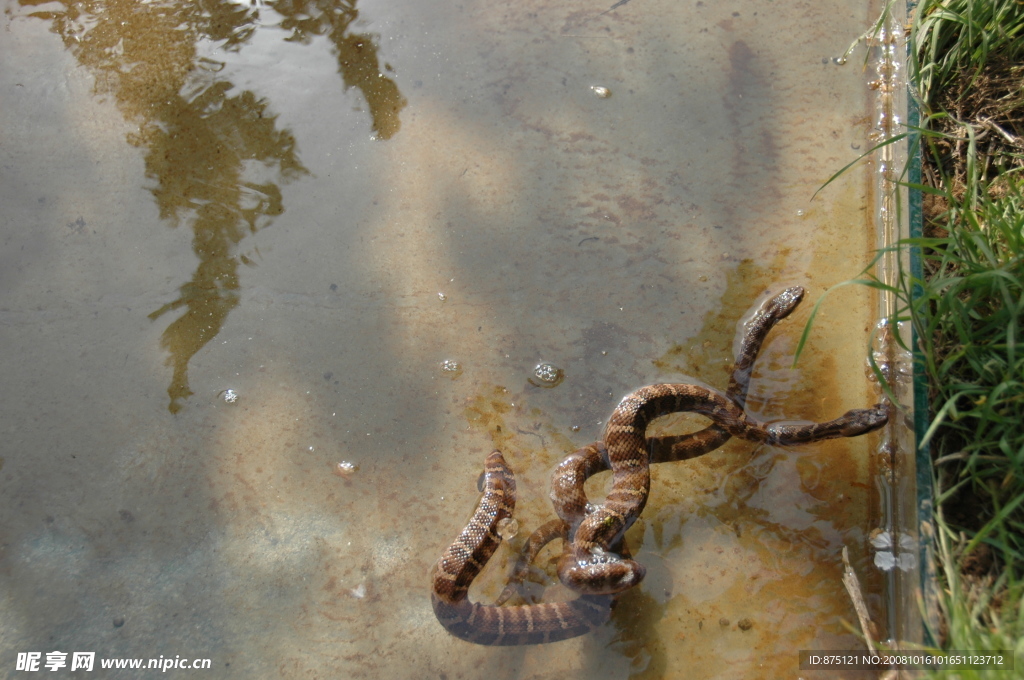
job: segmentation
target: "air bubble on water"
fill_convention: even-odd
[[[798,217],[802,217],[805,215],[805,211],[801,209],[798,209],[796,212],[796,216]]]
[[[461,364],[454,360],[448,359],[441,362],[441,371],[443,375],[453,380],[461,376],[463,369]]]
[[[496,528],[497,534],[504,540],[509,540],[517,535],[519,528],[517,520],[511,517],[506,517],[498,521]]]
[[[439,292],[438,295],[439,301],[444,302],[448,300],[447,295],[442,292]]]
[[[334,474],[342,477],[348,479],[358,471],[358,466],[351,462],[347,461],[339,461],[334,466]]]
[[[535,367],[531,376],[528,380],[533,386],[548,388],[552,388],[560,384],[564,378],[564,371],[550,363],[542,362]]]

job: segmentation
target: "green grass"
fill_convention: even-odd
[[[916,305],[918,334],[931,386],[932,422],[922,446],[941,430],[935,445],[939,463],[955,463],[957,483],[938,497],[940,502],[968,482],[975,492],[992,497],[1001,507],[996,516],[1010,517],[1024,499],[1024,340],[1022,322],[1024,312],[1024,201],[1018,184],[1012,179],[1003,182],[1005,195],[994,199],[984,189],[978,198],[957,205],[950,189],[943,196],[950,205],[944,216],[948,237],[915,239],[912,244],[921,248],[927,274],[920,284],[922,293]],[[1019,535],[1007,538],[1003,547],[1014,560],[1024,565],[1024,525],[1013,525]],[[986,527],[980,535],[990,535],[997,527]]]
[[[1017,61],[1024,53],[1024,4],[1011,0],[925,0],[919,4],[912,29],[915,63],[915,81],[926,103],[933,103],[935,94],[948,88],[964,74],[973,78],[994,57]]]
[[[1021,599],[1024,565],[1024,341],[1022,330],[1024,275],[1024,203],[1017,178],[1009,177],[1002,180],[1004,195],[993,198],[988,187],[981,186],[977,197],[961,196],[958,204],[949,189],[945,197],[951,206],[943,217],[949,236],[917,240],[926,264],[921,296],[914,303],[925,372],[930,382],[931,423],[922,445],[931,444],[935,459],[936,505],[940,510],[938,553],[946,586],[940,603],[945,622],[947,649],[1017,649],[1019,659],[1024,662],[1024,607]],[[1006,673],[980,671],[938,672],[931,677],[1006,677]],[[980,555],[989,557],[991,564],[973,570],[967,566]],[[1018,669],[1012,677],[1024,677],[1024,669]],[[956,513],[958,504],[968,509]],[[955,512],[961,519],[949,521]]]
[[[1024,654],[1024,601],[1020,582],[1010,582],[1005,573],[995,582],[983,581],[970,584],[959,573],[960,557],[964,556],[964,537],[956,535],[940,518],[937,549],[943,564],[942,576],[945,587],[939,598],[939,605],[945,624],[946,649],[965,650],[1005,650],[1014,653],[1017,667],[1011,672],[989,669],[966,669],[935,671],[925,674],[929,678],[947,680],[1007,680],[1024,677],[1024,670],[1020,667]]]
[[[921,446],[930,446],[935,460],[937,541],[942,587],[939,599],[945,629],[932,632],[950,649],[1015,650],[1018,664],[1024,664],[1024,336],[1024,186],[1014,112],[1024,106],[1024,81],[1013,84],[1018,73],[1007,69],[1024,55],[1024,3],[1014,0],[927,0],[920,5],[911,29],[912,69],[925,123],[921,136],[930,183],[918,187],[943,209],[931,216],[933,228],[929,237],[909,240],[898,247],[917,247],[924,264],[924,278],[900,284],[900,294],[917,335],[923,371],[929,380],[930,424]],[[1010,673],[986,670],[938,671],[928,678],[1024,678],[1024,667]],[[978,144],[986,130],[998,132],[994,143]],[[1011,78],[992,77],[993,70],[1002,68]]]

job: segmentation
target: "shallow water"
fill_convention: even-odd
[[[494,649],[456,641],[435,621],[428,599],[428,570],[473,512],[484,455],[497,445],[517,473],[520,537],[554,515],[547,497],[549,473],[566,453],[595,439],[621,395],[643,384],[688,380],[725,388],[736,324],[763,292],[803,284],[808,298],[769,338],[752,384],[749,410],[760,419],[826,420],[877,401],[862,361],[876,314],[868,291],[847,286],[827,298],[799,365],[790,362],[809,309],[827,287],[860,273],[874,248],[873,183],[868,163],[812,195],[833,173],[872,145],[873,103],[856,59],[841,68],[831,60],[871,24],[877,8],[833,0],[815,3],[630,0],[614,9],[595,3],[226,2],[8,1],[1,43],[0,181],[0,399],[0,664],[12,674],[17,652],[94,651],[98,658],[210,658],[215,677],[796,678],[798,649],[856,649],[855,614],[841,583],[841,548],[848,545],[877,619],[884,620],[868,540],[878,521],[870,457],[876,436],[782,449],[734,442],[697,460],[655,468],[649,505],[628,539],[649,577],[622,598],[610,624],[588,636],[547,646]],[[504,546],[472,592],[483,599],[500,593],[508,564]],[[562,383],[548,390],[529,383],[542,361],[564,371]],[[545,600],[566,596],[552,585]]]

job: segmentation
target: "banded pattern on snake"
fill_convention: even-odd
[[[607,596],[584,595],[569,602],[502,607],[469,602],[467,595],[470,584],[489,559],[501,541],[497,527],[502,520],[511,517],[515,502],[515,480],[501,453],[495,450],[486,459],[484,476],[485,484],[483,497],[470,522],[436,565],[431,600],[436,617],[452,635],[472,642],[489,645],[518,645],[550,642],[579,636],[604,623],[610,615],[611,598]]]
[[[521,579],[525,568],[545,543],[561,536],[566,544],[557,569],[562,582],[582,594],[574,601],[513,606],[497,606],[509,596],[508,588],[495,606],[469,602],[467,589],[502,541],[497,528],[501,520],[512,517],[515,503],[515,479],[499,451],[492,452],[486,460],[484,494],[469,524],[447,549],[435,568],[431,598],[436,617],[451,634],[474,643],[493,645],[525,645],[561,640],[585,634],[608,619],[617,594],[641,582],[646,570],[630,558],[623,536],[645,507],[650,484],[649,463],[693,458],[719,447],[732,436],[763,443],[789,445],[843,436],[856,436],[880,428],[888,419],[884,407],[852,410],[836,420],[808,425],[763,424],[750,419],[743,410],[752,367],[766,334],[800,302],[804,289],[795,286],[768,300],[746,323],[726,397],[698,385],[651,385],[625,396],[607,423],[603,439],[570,455],[555,471],[551,496],[560,519],[546,524],[531,537],[513,579]],[[712,419],[713,424],[698,433],[647,440],[646,425],[659,416],[681,411],[697,412]],[[613,485],[603,504],[590,512],[582,485],[588,477],[608,468],[613,472]]]

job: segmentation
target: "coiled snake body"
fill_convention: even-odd
[[[565,548],[557,566],[560,580],[581,595],[570,602],[499,606],[509,595],[508,587],[494,606],[468,602],[469,586],[500,544],[498,523],[512,516],[515,503],[515,479],[499,451],[492,452],[485,461],[484,494],[471,520],[438,561],[433,577],[432,602],[436,617],[451,634],[471,642],[490,645],[526,645],[561,640],[585,634],[608,619],[616,595],[642,581],[645,567],[632,560],[622,537],[646,505],[650,483],[649,464],[693,458],[718,448],[733,436],[760,443],[790,445],[858,435],[878,429],[887,422],[887,411],[881,406],[850,411],[834,421],[804,425],[763,424],[750,419],[743,410],[753,363],[768,332],[800,303],[804,289],[793,286],[767,301],[746,323],[726,396],[705,387],[691,384],[662,384],[643,387],[624,397],[607,422],[603,440],[576,451],[560,464],[553,475],[551,497],[560,519],[542,526],[530,539],[512,580],[521,580],[526,568],[546,542],[563,537]],[[646,426],[657,417],[685,410],[708,416],[714,423],[698,433],[674,437],[646,439]],[[591,509],[582,487],[588,477],[606,469],[613,471],[613,485],[603,504]]]
[[[467,596],[471,582],[496,549],[501,539],[497,532],[499,521],[511,517],[515,502],[515,480],[500,452],[494,451],[486,458],[484,495],[470,522],[438,562],[433,582],[432,603],[436,617],[452,635],[472,642],[490,645],[515,645],[541,643],[571,638],[588,632],[608,619],[612,597],[608,596],[583,595],[570,602],[525,605],[506,607],[470,603]]]

